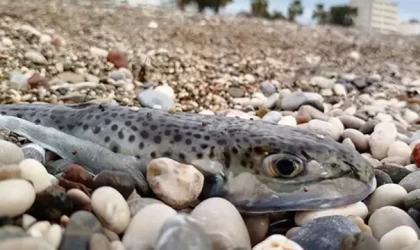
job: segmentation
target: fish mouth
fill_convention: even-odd
[[[237,196],[230,196],[230,200],[242,214],[254,214],[287,211],[302,211],[328,209],[346,206],[363,200],[369,196],[376,188],[376,181],[375,176],[366,183],[347,176],[343,176],[338,179],[332,180],[328,180],[318,183],[313,183],[293,192],[287,193],[277,193],[269,189],[260,190],[260,197],[253,195],[246,199],[242,199]]]

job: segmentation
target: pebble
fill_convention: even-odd
[[[159,233],[166,220],[175,215],[176,211],[170,207],[166,205],[162,204],[153,204],[148,206],[147,206],[137,212],[135,216],[131,220],[129,225],[122,239],[122,243],[124,244],[126,250],[145,250],[149,249],[153,247],[159,235]]]
[[[413,208],[420,208],[420,190],[414,190],[410,192],[405,196],[403,203],[404,201],[404,206],[406,209]]]
[[[416,250],[420,249],[420,240],[419,240],[414,243],[401,249],[402,250]]]
[[[324,121],[315,119],[308,122],[308,130],[314,133],[332,138],[332,139],[337,140],[340,138],[341,134],[339,129],[329,122]]]
[[[329,89],[333,87],[334,85],[334,81],[332,79],[328,79],[324,77],[320,76],[315,76],[311,78],[311,84],[317,86],[322,89]]]
[[[411,174],[411,171],[406,169],[399,165],[391,164],[386,164],[378,167],[376,168],[386,173],[391,178],[393,183],[398,183],[408,175]]]
[[[203,189],[204,181],[204,176],[193,166],[179,163],[169,158],[157,158],[150,161],[147,167],[147,180],[154,193],[162,200],[173,208],[178,209],[186,208],[191,202],[197,199]]]
[[[389,231],[389,232],[382,236],[379,242],[380,245],[382,250],[398,250],[407,246],[409,246],[413,244],[418,241],[418,237],[416,231],[410,227],[408,226],[399,226]]]
[[[264,215],[259,215],[243,216],[243,218],[249,234],[251,242],[251,245],[254,246],[258,243],[262,241],[266,236],[269,228],[270,220],[269,216],[262,214]]]
[[[141,105],[145,107],[152,108],[156,105],[158,105],[164,110],[168,110],[176,107],[174,102],[168,95],[156,90],[146,90],[141,92],[137,95],[138,100],[139,100]]]
[[[115,171],[103,170],[94,178],[92,186],[94,190],[95,190],[103,186],[108,186],[113,188],[119,192],[126,200],[133,192],[135,188],[135,181],[130,175],[125,172],[119,171]]]
[[[404,211],[396,207],[390,206],[386,206],[376,210],[371,216],[368,221],[368,225],[372,230],[373,236],[379,241],[385,234],[389,232],[393,229],[400,226],[408,226],[413,228],[416,232],[418,236],[420,232],[419,228],[413,219]]]
[[[269,81],[265,81],[260,84],[260,89],[263,94],[267,97],[269,97],[275,93],[276,93],[277,90],[275,85],[271,82]]]
[[[359,152],[367,152],[369,149],[369,145],[368,138],[365,137],[360,131],[355,129],[349,128],[350,129],[345,129],[342,134],[342,138],[349,138],[352,142],[356,148]]]
[[[93,178],[91,174],[89,172],[79,165],[75,164],[71,164],[67,165],[62,173],[61,177],[69,181],[82,184],[87,187],[92,187],[93,185]]]
[[[26,249],[35,250],[54,250],[56,249],[42,238],[40,237],[25,237],[23,238],[15,238],[9,239],[5,241],[0,242],[0,249],[15,250],[22,250]]]
[[[175,101],[176,100],[176,96],[174,91],[170,86],[166,85],[159,85],[161,86],[157,86],[154,90],[162,93],[168,96],[171,100]]]
[[[12,179],[0,181],[0,192],[2,195],[0,206],[0,216],[8,216],[13,217],[24,213],[31,207],[34,202],[35,198],[35,191],[32,185],[28,181],[20,179]]]
[[[276,123],[278,123],[282,117],[282,114],[280,112],[276,111],[270,111],[266,113],[262,118],[262,120],[269,122]]]
[[[46,241],[50,244],[57,250],[61,242],[62,238],[63,235],[61,226],[57,224],[54,224],[50,226],[48,231],[45,235],[44,237]]]
[[[21,149],[24,154],[25,159],[32,159],[36,160],[42,164],[43,166],[45,163],[45,157],[46,153],[45,149],[44,149],[38,145],[33,143],[29,143],[29,144],[24,145]]]
[[[27,237],[28,235],[21,227],[10,225],[5,225],[0,228],[0,243],[3,241],[14,238],[18,238]]]
[[[0,140],[0,164],[2,165],[6,165],[17,164],[23,160],[25,159],[24,153],[23,153],[22,149],[18,147],[18,146],[11,142],[3,140]]]
[[[277,124],[280,125],[296,127],[297,126],[297,122],[295,118],[294,117],[290,115],[285,115],[287,116],[283,116]]]
[[[105,235],[98,233],[96,233],[92,235],[89,241],[89,250],[111,250],[111,246],[109,241],[107,237]]]
[[[112,49],[112,50],[108,52],[107,59],[107,60],[113,64],[115,68],[127,68],[128,64],[128,61],[126,55],[120,51],[116,49]]]
[[[40,53],[36,51],[30,50],[32,51],[27,51],[24,55],[25,58],[33,62],[34,63],[43,65],[48,63],[47,59]]]
[[[281,104],[282,109],[287,110],[293,111],[297,110],[303,105],[307,104],[315,107],[316,108],[320,109],[324,100],[322,96],[320,94],[311,92],[293,92],[283,97]]]
[[[420,189],[420,182],[418,181],[420,178],[420,171],[415,171],[405,176],[398,184],[404,188],[408,192],[410,192],[417,189]]]
[[[371,234],[363,232],[359,232],[361,233],[355,233],[347,234],[344,238],[341,245],[340,250],[382,250],[380,245],[379,244],[379,243]]]
[[[35,223],[27,230],[27,233],[31,235],[33,237],[41,237],[45,236],[48,232],[51,226],[51,223],[47,221],[39,221]]]
[[[130,211],[131,217],[135,216],[136,213],[145,207],[154,204],[165,204],[159,200],[152,198],[145,198],[140,197],[133,199],[129,199],[128,202],[129,207]]]
[[[409,163],[412,150],[411,149],[405,142],[399,141],[395,141],[389,146],[388,153],[388,157],[396,156],[401,157],[407,161]]]
[[[186,214],[177,214],[166,220],[166,221],[162,226],[157,239],[154,249],[159,250],[192,250],[196,249],[205,250],[212,250],[210,240],[201,225],[194,219],[190,216]]]
[[[359,118],[352,115],[342,115],[338,117],[343,124],[345,128],[347,128],[360,129],[365,123],[365,121]]]
[[[91,200],[92,209],[101,221],[103,224],[103,226],[113,231],[118,234],[123,233],[128,226],[130,221],[130,211],[127,203],[123,196],[116,190],[114,188],[105,186],[107,187],[101,187],[95,190],[92,195]]]
[[[389,183],[393,183],[392,179],[391,178],[388,174],[383,171],[379,169],[375,168],[374,170],[375,176],[377,183],[377,188],[378,188],[383,185]]]
[[[34,159],[26,159],[22,161],[21,161],[19,165],[19,166],[21,173],[21,178],[31,181],[34,186],[35,191],[38,193],[43,191],[47,188],[52,185],[49,175],[47,171],[43,165],[38,161]]]
[[[213,249],[221,249],[225,250],[237,248],[251,249],[251,244],[249,235],[244,221],[236,208],[227,200],[220,198],[210,198],[203,201],[197,206],[193,210],[190,215],[197,220],[201,224],[211,240]]]
[[[82,250],[87,249],[91,237],[96,233],[103,233],[103,228],[100,222],[92,213],[85,211],[78,211],[73,213],[66,227],[61,244],[58,250],[69,250],[80,249]]]
[[[366,205],[362,202],[358,202],[344,207],[335,208],[331,209],[324,209],[316,211],[301,211],[297,212],[294,219],[297,226],[301,226],[306,224],[318,218],[323,217],[335,215],[350,216],[348,215],[358,216],[362,218],[366,218],[368,214],[368,209]]]
[[[385,184],[379,187],[370,195],[366,201],[367,206],[369,211],[372,212],[382,207],[389,206],[393,206],[400,207],[404,204],[404,200],[407,195],[407,191],[399,185],[391,183],[392,184]]]
[[[354,222],[348,218],[340,215],[334,215],[332,216],[328,216],[315,219],[301,227],[298,231],[291,236],[290,240],[291,240],[297,243],[304,249],[318,250],[331,249],[339,249],[341,245],[342,241],[347,234],[360,232],[360,230]]]
[[[385,122],[382,122],[375,126],[374,132],[371,135],[369,139],[369,144],[371,151],[372,154],[376,159],[381,160],[387,156],[390,145],[394,142],[397,136],[397,130],[394,124]]]
[[[304,250],[300,245],[293,241],[282,235],[271,235],[266,239],[262,242],[252,248],[252,250]]]

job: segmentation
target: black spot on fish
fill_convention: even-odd
[[[171,130],[165,130],[165,133],[164,131],[165,136],[169,136],[171,134]]]
[[[166,151],[167,152],[163,152],[162,156],[165,157],[171,157],[171,153]]]
[[[129,121],[125,121],[125,124],[124,122],[125,126],[131,126],[132,122],[128,120]]]
[[[118,137],[121,139],[124,139],[124,134],[122,130],[121,129],[118,133]]]
[[[56,116],[52,114],[51,116],[50,114],[50,119],[54,120],[55,118],[56,120]]]
[[[193,134],[191,133],[193,132],[190,131],[186,132],[187,137],[188,136],[191,136]]]
[[[115,153],[118,153],[119,149],[118,145],[114,145],[111,147],[111,151]]]
[[[40,124],[41,121],[38,119],[37,119],[33,122],[36,124]]]
[[[199,159],[203,158],[203,154],[201,153],[197,153],[197,155],[196,155],[198,159]]]
[[[150,126],[151,131],[152,130],[156,130],[158,127],[158,126],[154,124]]]
[[[155,136],[153,140],[154,140],[154,143],[159,144],[160,144],[162,140],[160,136],[158,135],[156,136]]]
[[[111,126],[111,130],[114,131],[118,130],[118,126],[119,125],[115,124]]]
[[[208,141],[209,139],[210,141],[210,136],[206,135],[205,137],[204,135],[204,140]]]
[[[194,137],[198,139],[202,138],[201,137],[201,134],[194,134]]]
[[[109,119],[105,119],[105,121],[104,119],[105,125],[109,125],[111,122],[111,120]]]
[[[234,147],[232,149],[232,153],[236,155],[237,153],[238,155],[238,149]]]
[[[134,131],[138,131],[138,128],[137,127],[133,125],[132,127],[131,125],[131,129]]]
[[[72,124],[67,124],[66,127],[70,130],[74,129],[75,126]]]
[[[226,164],[224,164],[226,168],[230,168],[231,160],[231,156],[227,147],[223,152],[224,159],[224,163]]]
[[[91,114],[87,116],[86,119],[91,120],[89,119],[93,118],[93,115]]]
[[[245,159],[242,159],[240,162],[240,164],[244,167],[248,166],[247,165],[247,163]]]
[[[178,142],[182,140],[182,135],[178,134],[177,133],[174,137],[174,141],[177,142]]]
[[[156,153],[155,152],[151,152],[150,154],[151,158],[155,158],[156,157]]]
[[[211,147],[210,151],[209,158],[211,158],[211,159],[215,157],[214,151],[215,147],[213,147],[215,146]]]
[[[102,129],[98,126],[96,127],[92,130],[94,134],[98,134],[101,130]]]
[[[148,132],[146,131],[141,131],[140,134],[143,139],[147,139],[149,136]]]
[[[185,160],[185,154],[181,153],[180,152],[179,157],[181,160]]]
[[[116,118],[118,115],[118,113],[113,113],[112,112],[111,117]]]
[[[135,140],[135,135],[130,135],[128,139],[130,143],[131,142],[134,142]]]
[[[83,127],[84,130],[86,130],[90,127],[89,126],[88,124],[84,124]]]
[[[145,143],[141,142],[139,144],[139,148],[142,149],[143,149],[145,145],[143,144]]]
[[[227,143],[228,142],[224,139],[221,139],[217,140],[217,143],[220,145],[226,145]]]
[[[186,139],[185,142],[187,145],[191,145],[192,143],[191,139]]]
[[[200,144],[200,147],[203,149],[205,149],[209,146],[206,144]]]
[[[104,142],[109,142],[110,141],[110,137],[109,136],[105,136],[104,138]]]

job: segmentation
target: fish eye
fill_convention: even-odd
[[[270,176],[274,177],[287,178],[292,178],[297,176],[302,173],[304,169],[304,165],[303,162],[296,158],[283,158],[269,157],[265,161],[263,168],[265,170],[264,172]],[[277,158],[275,159],[272,158]]]

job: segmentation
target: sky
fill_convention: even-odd
[[[412,18],[420,19],[420,0],[393,0],[399,5],[400,17],[400,21],[406,21]],[[304,15],[300,17],[296,20],[301,23],[310,23],[312,22],[311,18],[312,12],[317,3],[323,2],[327,10],[331,5],[344,4],[348,4],[350,0],[302,0],[304,7]],[[233,3],[229,4],[222,12],[223,13],[231,14],[236,13],[242,11],[249,11],[250,5],[251,0],[233,0]],[[270,10],[280,10],[284,13],[286,13],[287,8],[291,0],[268,0],[269,2]]]

